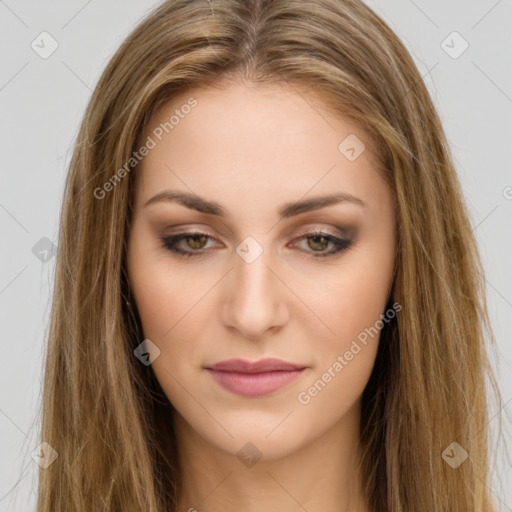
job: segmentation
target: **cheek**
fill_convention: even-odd
[[[175,331],[174,327],[193,305],[194,299],[200,292],[195,283],[191,283],[189,277],[185,276],[172,262],[171,257],[141,228],[135,224],[128,246],[127,270],[131,288],[141,320],[145,336],[150,339],[163,340],[167,334]]]
[[[355,250],[340,265],[329,269],[323,274],[316,274],[315,283],[303,281],[303,285],[299,292],[309,306],[324,323],[323,332],[318,334],[327,342],[324,346],[329,350],[342,350],[344,346],[349,346],[351,341],[376,324],[385,310],[392,281],[393,258],[391,252],[376,252],[370,246]]]
[[[331,332],[324,326],[321,341],[315,345],[316,365],[314,372],[303,389],[303,400],[298,402],[304,405],[315,402],[311,410],[338,411],[349,406],[363,392],[371,373],[377,353],[382,327],[388,322],[385,310],[392,278],[395,248],[387,234],[382,233],[372,238],[372,242],[358,247],[335,269],[330,269],[320,280],[322,284],[322,294],[317,287],[315,294],[310,293],[311,301],[315,300],[315,312],[335,334]]]
[[[203,354],[197,341],[204,337],[206,323],[211,316],[207,300],[202,300],[215,283],[214,276],[208,277],[207,273],[197,272],[192,276],[186,272],[180,271],[180,266],[172,261],[170,256],[156,247],[154,241],[144,242],[144,236],[137,237],[135,231],[133,240],[141,243],[129,243],[127,265],[128,275],[132,292],[141,321],[144,337],[151,340],[160,349],[160,356],[153,361],[152,367],[160,383],[167,382],[166,391],[173,383],[168,374],[170,372],[179,378],[182,372],[184,361],[189,368],[201,366]]]
[[[325,333],[315,345],[315,369],[299,391],[296,397],[304,418],[322,418],[321,425],[328,425],[338,420],[353,407],[361,396],[369,380],[376,358],[383,323],[381,315],[385,313],[388,291],[391,280],[392,266],[373,261],[373,257],[365,257],[362,252],[358,257],[358,264],[347,265],[345,270],[340,271],[335,279],[331,279],[323,295],[322,304],[317,303],[319,315],[336,334],[334,335],[324,328]]]
[[[183,304],[183,291],[174,278],[172,284],[162,269],[162,262],[155,262],[147,261],[143,255],[134,255],[129,272],[131,287],[141,320],[145,337],[159,339],[176,323],[180,300]]]

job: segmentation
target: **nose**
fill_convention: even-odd
[[[269,254],[264,250],[255,260],[250,263],[236,253],[233,255],[234,267],[226,287],[222,311],[222,321],[227,328],[236,329],[244,338],[256,340],[262,337],[269,331],[276,331],[286,323],[289,317],[289,311],[287,303],[290,292],[283,283],[284,279],[277,277],[279,273]]]

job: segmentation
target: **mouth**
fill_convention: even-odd
[[[205,368],[219,385],[231,392],[242,396],[251,397],[258,397],[268,395],[286,386],[295,380],[307,370],[307,366],[297,364],[275,359],[266,359],[254,362],[238,359],[225,361]]]

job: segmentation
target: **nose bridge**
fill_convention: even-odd
[[[237,261],[235,270],[238,286],[242,290],[242,295],[248,297],[255,296],[255,298],[263,298],[262,295],[268,295],[271,290],[268,289],[271,285],[269,277],[273,276],[267,267],[271,266],[268,251],[264,251],[253,261],[248,261],[238,255],[239,261]]]
[[[270,328],[281,324],[285,319],[286,314],[282,285],[279,281],[267,267],[272,268],[272,255],[253,239],[245,239],[237,248],[234,258],[234,270],[232,274],[233,283],[230,287],[230,293],[226,300],[224,322],[235,327],[244,335],[250,337],[257,337]]]
[[[271,252],[266,239],[262,241],[260,236],[260,242],[251,236],[247,236],[236,248],[235,263],[235,272],[238,286],[244,290],[247,297],[256,294],[256,296],[267,293],[270,290],[264,290],[271,284],[269,279],[272,275],[267,267],[272,266],[271,257]]]

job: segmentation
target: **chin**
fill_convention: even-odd
[[[246,414],[245,419],[241,418],[235,422],[221,421],[233,437],[222,435],[207,438],[209,442],[232,455],[242,458],[246,455],[260,458],[263,461],[270,461],[282,458],[298,450],[309,441],[303,436],[307,429],[303,427],[299,428],[293,421],[283,420],[287,414],[281,415],[277,420],[274,416],[265,421],[261,417],[261,413],[254,412],[254,419],[249,419]]]

